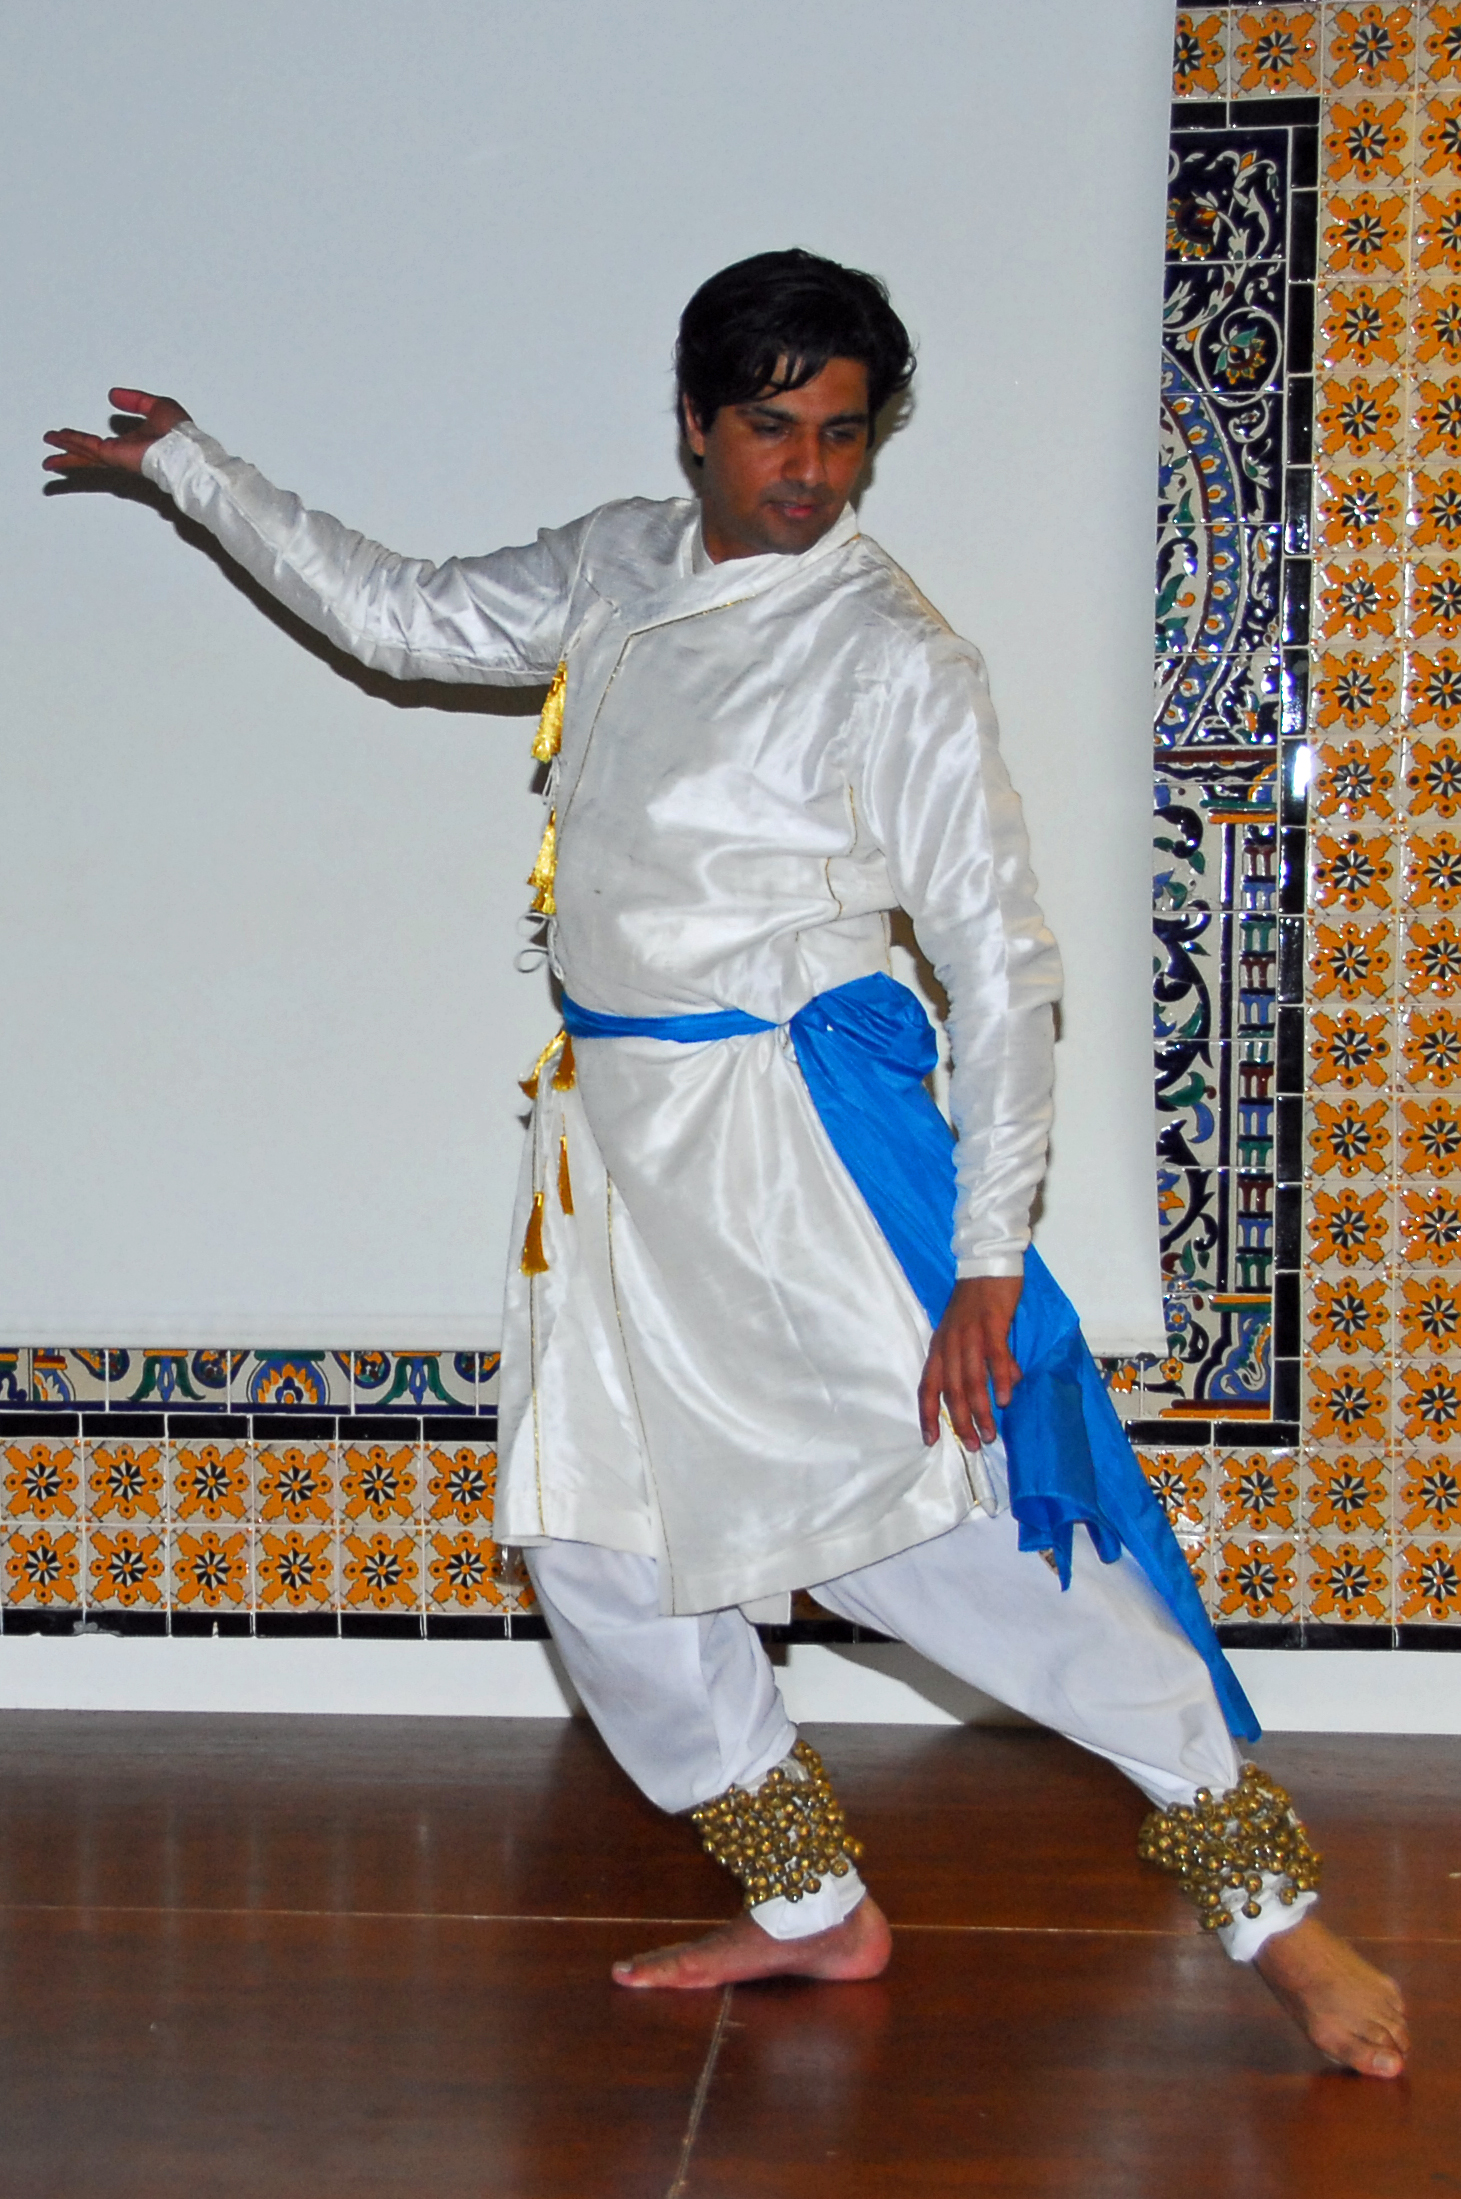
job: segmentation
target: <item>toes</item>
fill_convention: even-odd
[[[1392,2047],[1386,2049],[1374,2048],[1363,2050],[1355,2056],[1353,2066],[1362,2073],[1384,2078],[1395,2078],[1402,2074],[1404,2066],[1403,2056]]]

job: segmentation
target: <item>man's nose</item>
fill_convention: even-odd
[[[819,436],[815,430],[809,429],[793,437],[786,449],[783,472],[785,478],[802,484],[819,485],[826,479],[826,456]]]

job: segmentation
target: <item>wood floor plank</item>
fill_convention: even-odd
[[[659,2199],[671,2186],[719,2008],[715,1996],[641,1996],[615,1989],[607,1973],[623,1935],[604,1925],[503,1925],[190,1915],[180,1927],[167,1917],[29,1913],[0,1921],[0,2189],[10,2194],[131,2199],[483,2199]]]
[[[1423,2015],[1413,2077],[1392,2086],[1325,2071],[1255,1978],[1196,1941],[1132,1936],[901,1934],[886,1978],[858,1988],[775,1985],[737,1989],[684,2196],[688,2199],[935,2199],[935,2195],[984,2192],[1040,2199],[1407,2199],[1461,2188],[1461,2022],[1454,1951],[1417,1946],[1397,1966]]]
[[[898,1928],[893,1970],[870,1986],[737,1988],[707,2077],[720,1997],[626,1995],[608,1982],[612,1956],[677,1935],[654,1920],[730,1915],[736,1890],[699,1852],[692,1830],[644,1805],[584,1726],[561,1722],[0,1714],[0,2193],[349,2199],[663,2199],[880,2199],[979,2191],[1084,2199],[1410,2199],[1461,2188],[1461,1743],[1287,1736],[1263,1747],[1330,1858],[1325,1912],[1403,1980],[1418,2037],[1414,2075],[1396,2087],[1326,2073],[1251,1977],[1201,1941],[1177,1890],[1134,1859],[1142,1801],[1107,1765],[1044,1734],[1003,1729],[812,1728],[868,1852],[868,1875]]]

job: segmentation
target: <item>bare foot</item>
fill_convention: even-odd
[[[613,1964],[614,1982],[632,1988],[704,1989],[747,1980],[793,1975],[832,1981],[867,1979],[882,1973],[892,1952],[891,1932],[885,1916],[867,1895],[839,1926],[799,1939],[781,1942],[768,1935],[745,1911],[733,1922],[692,1943],[683,1943]]]
[[[1253,1963],[1273,1993],[1320,2052],[1334,2062],[1364,2074],[1392,2078],[1402,2074],[1410,2042],[1400,1988],[1312,1916],[1305,1916],[1298,1924],[1266,1941]]]

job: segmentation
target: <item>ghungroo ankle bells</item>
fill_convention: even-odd
[[[848,1833],[845,1818],[817,1751],[799,1739],[788,1762],[773,1769],[754,1792],[735,1786],[690,1813],[707,1852],[743,1882],[747,1907],[779,1897],[794,1902],[819,1890],[824,1877],[842,1878],[863,1853],[862,1845]],[[793,1762],[801,1768],[800,1777],[787,1767]]]
[[[1323,1860],[1313,1849],[1284,1789],[1256,1764],[1244,1764],[1238,1786],[1216,1797],[1207,1789],[1199,1790],[1192,1803],[1152,1812],[1143,1822],[1138,1843],[1139,1856],[1175,1874],[1197,1907],[1204,1930],[1216,1930],[1234,1920],[1223,1892],[1241,1890],[1247,1895],[1239,1913],[1249,1918],[1258,1917],[1265,1876],[1283,1877],[1288,1882],[1277,1889],[1281,1903],[1291,1906],[1299,1893],[1319,1887]]]

